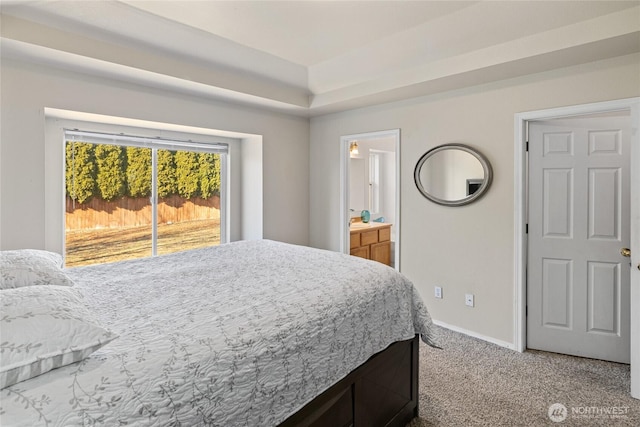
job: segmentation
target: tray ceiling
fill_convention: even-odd
[[[301,115],[317,115],[459,88],[612,57],[640,52],[640,1],[220,1],[2,1],[2,57],[22,59],[191,94],[260,106]]]

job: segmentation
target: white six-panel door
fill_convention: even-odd
[[[630,167],[630,119],[628,115],[620,117],[612,116],[530,122],[529,133],[529,219],[527,277],[527,348],[536,349],[626,363],[630,361],[630,279],[629,258],[621,256],[620,249],[630,247]]]

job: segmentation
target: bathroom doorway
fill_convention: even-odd
[[[400,153],[400,129],[341,136],[341,233],[341,248],[342,252],[380,261],[400,271],[400,198],[400,169],[399,165]],[[374,230],[380,230],[376,241],[369,244],[353,240],[352,236],[359,240],[362,232],[368,232],[368,236],[375,235]],[[368,211],[370,228],[363,230],[362,211]]]

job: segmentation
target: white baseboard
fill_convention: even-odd
[[[434,324],[453,331],[457,332],[495,344],[502,347],[510,349],[516,351],[514,344],[504,341],[500,340],[490,337],[471,331],[455,326],[437,320],[433,320]]]

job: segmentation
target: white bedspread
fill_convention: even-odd
[[[268,241],[234,243],[141,260],[70,269],[69,274],[100,321],[120,336],[85,360],[4,389],[1,393],[0,423],[4,426],[226,426],[275,426],[369,358],[395,341],[410,339],[418,332],[427,343],[431,338],[431,320],[413,285],[404,277],[382,264],[332,252]]]

